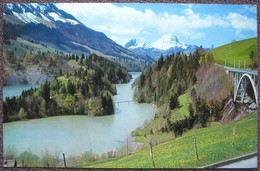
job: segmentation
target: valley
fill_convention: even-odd
[[[153,119],[156,107],[148,104],[129,103],[131,104],[125,104],[115,105],[115,115],[108,115],[100,117],[93,117],[82,115],[56,116],[46,118],[29,120],[16,122],[4,123],[4,145],[6,150],[8,146],[17,149],[19,154],[30,149],[33,153],[42,158],[45,154],[45,151],[48,150],[48,154],[53,155],[55,151],[65,153],[67,157],[67,162],[73,163],[73,157],[80,156],[84,153],[92,151],[94,154],[106,156],[108,152],[117,150],[123,145],[126,138],[131,136],[131,131],[142,125],[146,121]],[[123,84],[116,84],[117,90],[117,95],[113,96],[113,101],[123,101],[132,99],[132,94],[131,85],[135,78],[137,78],[140,73],[130,73],[133,77],[129,83]],[[46,136],[50,137],[47,140],[41,139]],[[15,89],[19,89],[19,87],[15,87]],[[12,94],[16,96],[20,94]],[[104,146],[104,138],[106,143]]]
[[[5,166],[32,167],[106,168],[197,168],[257,151],[257,109],[258,105],[257,88],[257,38],[252,38],[236,41],[211,49],[185,43],[172,33],[162,34],[160,38],[149,44],[136,38],[132,39],[123,45],[119,45],[104,33],[86,26],[83,22],[72,15],[60,9],[54,4],[4,4],[4,23],[3,93],[4,100],[3,105],[3,134]],[[12,161],[18,165],[8,164]]]

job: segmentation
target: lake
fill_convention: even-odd
[[[91,151],[97,154],[105,153],[112,150],[115,150],[122,146],[127,137],[131,136],[131,131],[136,129],[137,127],[142,126],[145,120],[150,120],[154,118],[156,107],[150,104],[140,104],[133,102],[128,103],[115,104],[115,115],[98,117],[78,116],[63,116],[53,117],[8,123],[3,124],[3,134],[4,148],[9,145],[14,146],[17,148],[19,154],[24,151],[31,151],[39,156],[42,156],[46,149],[53,154],[57,151],[64,153],[68,156],[73,155],[79,155],[87,151]],[[141,73],[131,73],[133,78],[128,84],[117,84],[117,95],[113,97],[115,102],[133,100],[133,92],[130,86]],[[20,86],[14,86],[17,90]],[[4,88],[4,95],[6,94],[5,87]]]
[[[13,86],[4,86],[3,89],[3,99],[5,100],[6,97],[11,97],[19,95],[21,95],[23,90],[27,90],[31,88],[37,88],[41,86],[39,85],[15,85]]]

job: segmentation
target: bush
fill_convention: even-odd
[[[16,159],[18,152],[17,148],[13,146],[11,146],[10,145],[5,149],[4,150],[4,159],[7,160],[12,160]]]
[[[89,152],[85,152],[82,156],[82,159],[84,163],[87,163],[95,161],[94,160],[94,156],[92,152],[88,151]]]
[[[27,115],[27,114],[24,109],[25,108],[20,108],[18,115],[20,119],[21,120],[25,119]]]
[[[58,163],[57,158],[56,160],[54,156],[50,154],[48,150],[45,150],[45,152],[42,158],[42,162],[41,160],[43,167],[57,167],[58,165]]]
[[[40,162],[39,157],[35,154],[34,154],[31,152],[26,151],[22,153],[19,156],[19,160],[22,161],[22,167],[38,167],[40,166]]]
[[[126,156],[127,154],[127,150],[129,155],[131,153],[134,151],[132,147],[132,146],[129,145],[127,148],[127,145],[125,145],[120,148],[114,153],[115,157],[119,158],[120,157]]]

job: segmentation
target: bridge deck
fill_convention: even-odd
[[[120,101],[114,102],[118,104],[121,103],[126,103],[135,102],[132,100],[128,100],[126,101]]]
[[[231,68],[227,68],[228,71],[242,73],[246,73],[252,75],[258,75],[258,72],[254,70],[239,69]]]

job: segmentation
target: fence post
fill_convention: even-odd
[[[63,153],[63,157],[64,163],[65,168],[67,168],[66,162],[65,153]]]
[[[234,148],[234,144],[235,136],[235,128],[233,128],[233,135],[232,144],[232,148]]]
[[[150,141],[149,143],[150,149],[150,156],[152,163],[153,168],[155,168],[155,165],[153,157],[152,145]]]
[[[196,154],[197,160],[199,160],[199,156],[198,155],[196,141],[196,137],[194,137],[194,145]]]

